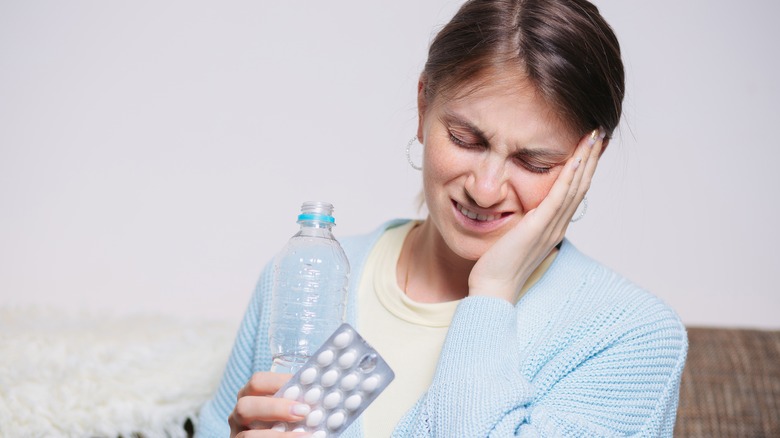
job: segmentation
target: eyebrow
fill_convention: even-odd
[[[469,130],[474,134],[478,136],[482,140],[488,142],[488,138],[487,137],[482,130],[475,125],[454,113],[445,109],[444,116],[448,123],[453,123],[461,125]]]
[[[569,157],[569,153],[556,152],[544,149],[536,149],[522,148],[513,155],[518,156],[522,156],[530,158],[547,159],[549,160],[562,161]]]
[[[525,148],[520,148],[512,155],[533,158],[562,161],[569,157],[569,153],[552,151],[547,149]],[[488,138],[481,129],[453,112],[445,110],[444,113],[444,117],[448,123],[452,123],[460,125],[471,131],[483,141],[490,143]]]

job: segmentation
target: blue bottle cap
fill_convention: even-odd
[[[333,205],[327,202],[315,201],[307,201],[309,202],[304,202],[301,208],[301,212],[298,216],[298,222],[307,221],[320,221],[335,224],[335,220],[332,215],[333,209]]]

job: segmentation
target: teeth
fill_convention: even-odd
[[[457,204],[459,211],[466,216],[473,220],[484,221],[491,221],[497,219],[500,215],[489,215],[477,214],[473,212],[468,210],[460,204]]]

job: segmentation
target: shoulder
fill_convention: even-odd
[[[347,256],[351,263],[354,263],[365,258],[378,240],[386,230],[408,223],[409,219],[394,219],[385,222],[368,233],[339,237],[338,239]]]
[[[621,343],[630,340],[638,342],[667,342],[670,346],[674,344],[677,355],[684,357],[687,346],[687,338],[684,326],[676,312],[668,305],[650,292],[616,272],[579,251],[571,242],[565,239],[558,256],[541,280],[529,293],[527,307],[524,311],[535,313],[548,322],[555,332],[582,341],[589,339],[604,347],[613,343]]]
[[[662,314],[666,317],[679,322],[677,314],[665,303],[649,291],[610,268],[582,253],[569,241],[565,240],[559,255],[561,261],[557,275],[566,276],[576,279],[571,285],[571,299],[582,304],[586,304],[591,308],[612,308],[622,314],[640,313],[645,315],[649,311]]]
[[[584,401],[577,409],[592,409],[591,402],[597,396],[599,411],[590,412],[592,416],[616,420],[615,415],[625,415],[631,408],[634,424],[629,428],[641,436],[670,436],[675,414],[680,378],[687,354],[687,336],[681,320],[668,305],[648,291],[609,268],[578,251],[569,241],[564,241],[558,256],[540,281],[517,306],[518,333],[524,334],[524,341],[518,345],[523,358],[522,371],[533,382],[539,394],[540,404],[566,410]],[[631,400],[631,406],[626,406],[626,400]]]

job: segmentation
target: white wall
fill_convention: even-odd
[[[262,266],[297,228],[294,221],[300,202],[311,199],[331,200],[337,207],[337,236],[367,231],[390,217],[415,216],[420,175],[405,163],[404,146],[415,131],[415,86],[431,34],[450,17],[460,2],[442,0],[377,2],[135,1],[0,1],[0,303],[7,305],[50,304],[60,308],[157,313],[238,320]],[[777,80],[780,2],[753,0],[739,3],[697,0],[597,1],[622,41],[629,78],[624,124],[605,156],[590,195],[589,216],[571,228],[570,237],[582,249],[667,300],[689,324],[780,328],[777,279],[780,205],[777,182],[780,85]]]

